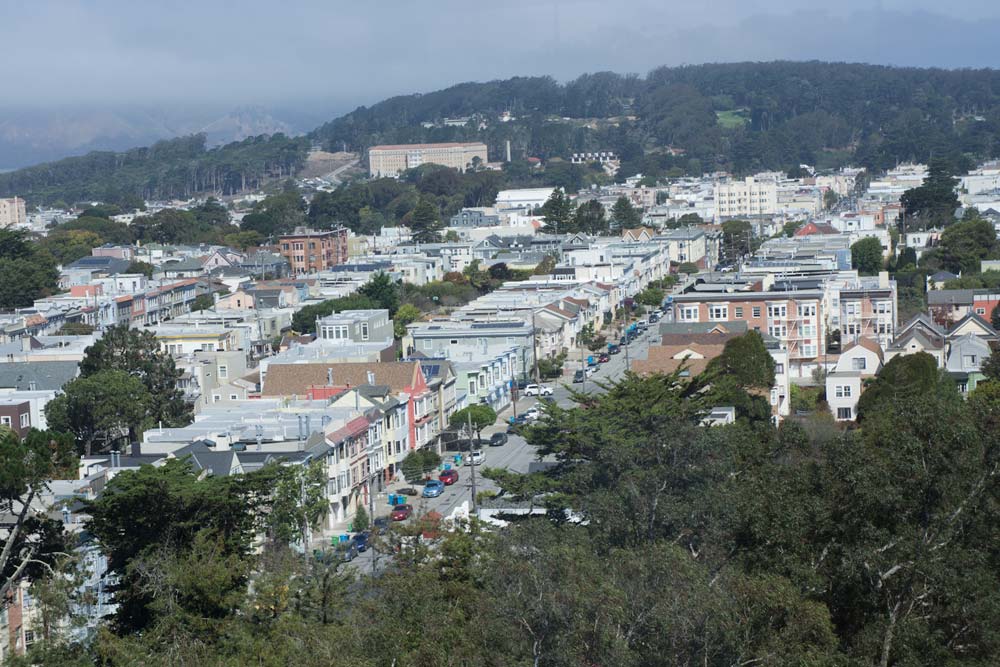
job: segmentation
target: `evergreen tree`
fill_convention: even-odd
[[[569,198],[560,188],[556,188],[542,207],[541,210],[545,224],[554,233],[558,233],[567,231],[567,225],[571,218],[573,211],[573,205]]]
[[[409,225],[411,230],[413,241],[420,243],[435,243],[441,241],[441,231],[443,227],[438,207],[429,197],[421,196],[416,206],[411,213]]]
[[[641,227],[642,218],[642,214],[631,202],[626,196],[620,196],[612,208],[612,219],[618,229],[626,229]]]

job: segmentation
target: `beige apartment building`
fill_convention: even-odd
[[[753,177],[748,177],[744,180],[734,180],[716,183],[714,190],[717,217],[721,219],[751,216],[772,215],[778,212],[778,188],[776,182],[769,180],[758,180]]]
[[[464,171],[472,165],[475,157],[484,165],[487,160],[487,146],[482,142],[464,143],[413,144],[373,146],[369,150],[369,169],[371,177],[395,177],[405,170],[414,168],[424,164],[436,164]]]
[[[0,228],[6,228],[18,225],[23,225],[27,223],[25,201],[17,197],[9,199],[0,199]]]

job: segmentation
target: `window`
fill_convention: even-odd
[[[860,310],[859,304],[855,302],[849,302],[844,304],[845,314],[848,315],[855,315],[859,314]]]
[[[361,334],[362,340],[367,341],[369,338],[369,327],[367,322],[361,322]]]
[[[802,346],[802,356],[807,357],[815,357],[817,354],[817,346],[814,344],[807,344]]]
[[[726,321],[728,318],[728,306],[722,306],[712,305],[709,309],[709,314],[710,320],[717,321]]]
[[[784,365],[783,363],[777,363],[775,366],[775,374],[784,374],[785,370]]]
[[[236,394],[230,394],[229,397],[230,400],[234,401],[238,400],[238,395]]]
[[[469,383],[469,392],[473,395],[477,395],[477,382],[476,378],[471,378],[470,376]]]
[[[218,365],[217,369],[218,379],[224,379],[228,378],[228,369],[227,365]]]
[[[685,306],[680,308],[680,321],[697,322],[699,318],[698,307],[696,306]]]
[[[986,311],[986,309],[981,307],[976,307],[975,311],[977,315],[985,315]]]
[[[213,402],[216,403],[220,402],[221,398],[221,395],[217,394],[213,394],[212,399],[213,397]]]
[[[4,425],[9,426],[11,425],[11,418],[7,416],[0,416],[0,425]]]
[[[29,426],[30,422],[30,416],[27,412],[20,415],[20,424],[21,428],[25,428]]]
[[[888,302],[877,302],[875,307],[876,313],[881,314],[889,314],[891,311],[891,304]]]
[[[850,385],[839,385],[835,387],[835,396],[838,398],[850,398],[852,394],[852,389]]]
[[[855,358],[851,360],[852,364],[852,370],[866,370],[866,359],[862,357],[863,358]]]
[[[768,317],[771,318],[783,319],[787,317],[787,305],[768,305]]]
[[[773,324],[768,326],[768,331],[769,335],[776,338],[783,338],[787,336],[787,326],[784,324]]]
[[[816,314],[816,304],[798,304],[798,312],[800,317],[814,317]]]
[[[962,359],[964,366],[977,366],[977,355],[963,355]]]
[[[853,417],[852,408],[848,407],[837,408],[837,418],[840,420],[851,420]]]
[[[761,307],[757,306],[753,307],[752,308],[752,317],[755,318],[760,318],[761,316]]]
[[[742,319],[744,315],[743,314],[743,308],[741,307],[736,307],[735,310],[735,318],[740,319]]]
[[[456,339],[451,339],[450,342],[451,345],[455,345],[458,344],[459,341]]]

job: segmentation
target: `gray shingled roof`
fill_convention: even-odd
[[[38,362],[22,362],[0,363],[0,388],[15,388],[19,390],[59,390],[68,382],[77,376],[79,367],[77,361],[40,361]]]

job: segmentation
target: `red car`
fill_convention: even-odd
[[[412,515],[413,509],[411,505],[407,504],[401,504],[394,507],[390,515],[391,520],[396,521],[402,521],[407,519]]]
[[[439,476],[439,480],[446,485],[451,485],[455,484],[459,480],[459,476],[457,471],[453,469],[447,469],[442,472]]]
[[[599,363],[606,363],[610,361],[610,357],[608,353],[601,353],[598,359]]]

